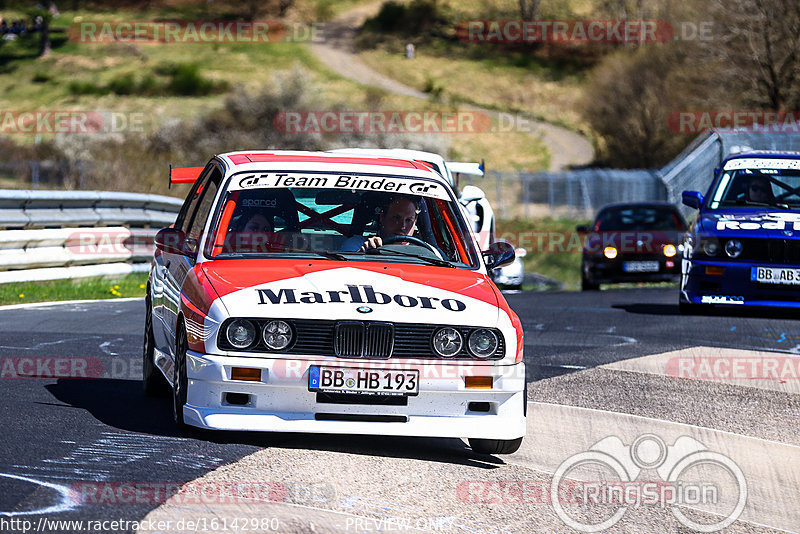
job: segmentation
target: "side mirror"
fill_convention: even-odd
[[[171,228],[164,228],[157,233],[155,237],[155,245],[158,250],[167,253],[183,255],[187,255],[186,245],[187,239],[185,233],[179,229]]]
[[[487,265],[487,270],[492,270],[509,264],[513,262],[515,258],[515,249],[509,242],[499,240],[490,245],[489,249],[482,253]]]
[[[700,209],[701,206],[704,200],[704,198],[702,194],[696,191],[682,191],[682,203],[685,205],[694,209]]]
[[[459,200],[463,203],[467,203],[484,199],[486,196],[483,190],[476,186],[471,185],[463,186]]]

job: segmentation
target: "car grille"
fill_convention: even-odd
[[[775,239],[749,238],[747,239],[741,239],[743,246],[743,250],[742,255],[737,259],[747,261],[780,264],[800,265],[800,239]],[[723,252],[723,259],[729,260]]]
[[[470,334],[476,327],[456,325],[441,325],[360,321],[345,321],[298,319],[283,319],[292,326],[295,334],[294,344],[277,354],[295,354],[375,359],[396,358],[429,358],[444,359],[434,352],[432,346],[432,337],[437,329],[448,326],[456,329],[461,333],[464,343],[462,350],[450,359],[459,358],[474,358],[467,350],[467,341]],[[504,337],[498,329],[491,329],[498,336],[498,348],[490,359],[501,359],[505,353]],[[218,340],[219,347],[224,350],[235,350],[226,340],[224,330],[227,325],[227,321],[222,326]],[[263,340],[259,339],[257,345],[246,350],[250,352],[269,352],[275,354],[264,345]],[[251,319],[261,329],[269,319]]]
[[[355,321],[343,321],[336,324],[334,339],[334,351],[337,356],[346,357],[387,358],[391,356],[394,342],[394,329],[391,323],[367,323]]]

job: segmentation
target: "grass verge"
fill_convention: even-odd
[[[136,273],[121,277],[107,277],[77,280],[62,280],[42,282],[31,282],[0,285],[0,305],[67,300],[102,299],[111,299],[131,297],[144,297],[148,273]]]
[[[544,218],[540,219],[509,219],[496,221],[496,238],[507,240],[515,246],[525,248],[527,253],[523,260],[526,272],[534,272],[563,282],[568,290],[580,290],[580,268],[582,247],[580,237],[575,230],[576,225],[590,224],[590,221],[564,218]]]

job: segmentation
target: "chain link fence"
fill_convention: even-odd
[[[461,177],[459,185],[475,185],[484,190],[499,218],[523,218],[564,217],[576,219],[590,219],[602,206],[618,202],[667,201],[680,206],[686,216],[694,211],[681,205],[681,193],[685,190],[707,191],[713,177],[714,170],[727,155],[745,150],[767,150],[800,151],[800,134],[726,131],[708,131],[697,137],[683,152],[662,168],[630,170],[594,168],[557,172],[539,172],[489,171],[484,178],[468,176]]]

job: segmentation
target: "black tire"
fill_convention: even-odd
[[[173,419],[175,423],[180,430],[186,430],[187,426],[184,421],[183,408],[187,400],[187,394],[188,380],[186,370],[186,353],[188,346],[185,330],[182,322],[179,322],[176,332],[176,342],[175,363],[173,367],[173,384],[172,388],[173,408]]]
[[[482,438],[469,438],[469,442],[470,446],[474,452],[482,454],[510,454],[515,452],[520,448],[523,438],[521,437],[516,439],[510,440],[480,439]]]
[[[678,304],[680,315],[696,315],[700,313],[701,309],[701,305],[681,301],[680,300]]]
[[[146,301],[146,311],[143,350],[143,389],[145,396],[152,397],[165,397],[169,390],[166,380],[154,364],[154,339],[152,327],[152,312],[149,297]]]
[[[581,280],[581,287],[582,291],[594,291],[599,290],[599,284],[594,283],[589,280],[582,273]]]

